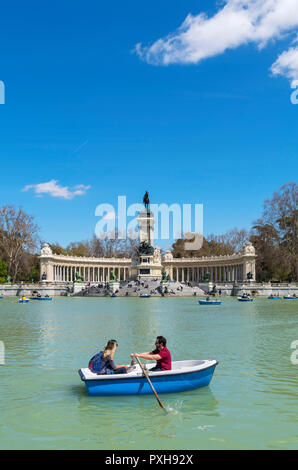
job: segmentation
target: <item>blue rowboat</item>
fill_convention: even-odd
[[[141,298],[149,298],[152,296],[149,294],[142,294],[138,296]]]
[[[284,296],[283,298],[287,300],[297,300],[298,298],[298,297],[290,296]]]
[[[42,298],[44,297],[30,297],[30,300],[34,300],[45,301],[51,301],[52,299],[53,298],[47,297]]]
[[[244,297],[238,297],[238,301],[243,302],[252,302],[253,300],[252,298]]]
[[[29,299],[24,299],[26,300],[21,299],[20,298],[19,303],[29,303]]]
[[[172,363],[172,370],[157,372],[150,372],[150,368],[154,367],[156,364],[147,364],[147,368],[150,379],[157,393],[174,393],[197,389],[209,385],[213,375],[215,368],[218,363],[216,360],[189,360],[185,361],[177,361]],[[84,381],[87,391],[90,396],[108,396],[131,395],[143,395],[152,394],[152,390],[139,365],[136,365],[129,368],[127,374],[98,375],[91,372],[87,367],[78,371],[82,381]]]
[[[0,299],[3,299],[3,296],[0,296]]]
[[[268,299],[272,300],[273,299],[279,299],[282,297],[278,296],[268,296]]]
[[[221,305],[221,301],[213,300],[199,300],[199,304],[202,305]]]

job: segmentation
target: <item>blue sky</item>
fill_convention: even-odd
[[[295,39],[298,29],[293,23],[268,37],[258,30],[237,38],[238,43],[231,48],[221,33],[211,40],[223,44],[222,50],[206,51],[201,47],[199,59],[184,60],[186,53],[197,47],[196,37],[190,36],[190,43],[182,46],[179,28],[190,13],[195,20],[202,11],[207,15],[197,26],[191,18],[188,32],[202,28],[210,29],[206,19],[215,17],[225,7],[214,0],[189,1],[167,0],[146,2],[142,1],[36,2],[8,2],[1,7],[0,28],[0,78],[5,84],[5,105],[0,105],[0,144],[1,172],[0,205],[9,204],[22,205],[25,210],[36,217],[43,240],[64,244],[92,237],[96,223],[95,207],[102,203],[117,204],[117,195],[126,195],[128,204],[140,202],[145,190],[149,191],[151,201],[155,203],[204,203],[204,232],[220,234],[234,227],[247,228],[261,214],[263,201],[283,184],[294,180],[298,172],[297,144],[298,107],[291,103],[291,82],[295,77],[293,68],[281,69],[274,75],[271,69],[284,52],[295,52]],[[71,199],[47,194],[38,197],[33,188],[23,191],[24,187],[54,181],[60,186],[79,193]],[[165,51],[169,33],[176,38],[166,65]],[[155,58],[153,45],[160,39],[159,50]],[[176,45],[179,49],[179,61],[175,49]],[[133,50],[140,43],[138,54]]]

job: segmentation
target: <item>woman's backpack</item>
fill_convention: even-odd
[[[88,368],[89,368],[91,372],[97,373],[101,371],[102,369],[102,358],[103,354],[102,351],[92,357],[89,362]]]

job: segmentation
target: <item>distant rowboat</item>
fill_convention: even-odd
[[[221,301],[217,300],[199,300],[199,304],[202,305],[221,305]]]
[[[49,297],[30,297],[30,300],[34,300],[45,301],[50,301],[53,299]]]
[[[21,299],[20,298],[19,303],[29,303],[29,299]]]
[[[243,302],[252,302],[253,300],[252,298],[246,297],[238,297],[238,301]]]
[[[152,296],[149,294],[140,294],[139,297],[142,298],[149,298]]]
[[[273,299],[278,299],[282,298],[279,296],[275,296],[271,295],[273,296],[268,296],[268,299],[272,300]]]
[[[297,300],[298,298],[298,297],[290,296],[284,296],[283,298],[287,300]]]

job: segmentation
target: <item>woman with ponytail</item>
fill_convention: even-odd
[[[108,374],[123,374],[127,373],[128,366],[124,365],[116,365],[114,361],[114,355],[117,348],[118,344],[116,340],[109,340],[103,351],[102,351],[92,358],[89,363],[89,369],[94,372],[95,372],[99,375]]]

